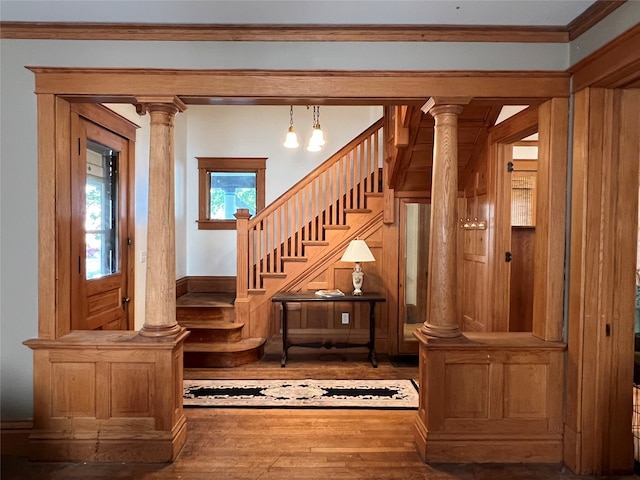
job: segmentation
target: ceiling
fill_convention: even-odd
[[[488,25],[513,26],[566,26],[593,4],[596,0],[278,0],[127,0],[0,0],[0,20],[23,22],[81,22],[187,24],[322,25],[461,25],[475,26]]]

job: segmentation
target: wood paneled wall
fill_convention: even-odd
[[[46,461],[151,462],[169,462],[176,458],[186,439],[186,421],[182,410],[183,342],[188,333],[160,342],[152,342],[131,331],[92,331],[70,333],[62,339],[50,340],[30,340],[25,343],[34,350],[34,381],[37,386],[34,397],[34,426],[30,438],[30,459]]]
[[[559,462],[562,458],[563,380],[565,344],[558,342],[545,342],[527,333],[468,333],[456,339],[436,339],[417,334],[420,341],[420,403],[416,427],[416,440],[419,452],[427,462]]]
[[[633,465],[631,420],[632,404],[634,310],[638,191],[638,174],[640,154],[640,90],[612,90],[586,87],[575,95],[573,171],[569,300],[567,395],[564,460],[574,472],[585,474],[629,472]]]
[[[462,330],[467,331],[486,331],[490,328],[489,317],[489,289],[490,271],[488,259],[488,236],[493,230],[489,226],[482,230],[459,230],[463,245],[462,262],[462,275],[458,278],[461,285],[461,300]],[[460,189],[464,190],[465,204],[465,211],[461,213],[461,218],[477,219],[487,222],[489,215],[489,198],[487,190],[487,149],[482,149],[481,160],[475,161],[471,175],[467,176],[470,180],[466,185],[460,185]]]

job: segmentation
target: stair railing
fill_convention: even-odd
[[[245,214],[237,218],[238,247],[237,298],[247,294],[249,290],[260,290],[263,276],[284,276],[283,259],[303,258],[304,244],[324,241],[324,226],[339,228],[345,224],[345,212],[351,210],[366,209],[366,194],[383,192],[381,169],[384,165],[382,135],[383,120],[380,119],[311,172],[249,221]]]

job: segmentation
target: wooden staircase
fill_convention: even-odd
[[[383,119],[380,119],[304,178],[251,220],[247,211],[238,211],[237,218],[238,245],[237,294],[235,303],[237,319],[245,324],[242,334],[244,338],[266,338],[275,332],[270,331],[271,298],[276,292],[296,289],[306,279],[311,279],[329,265],[339,260],[350,241],[358,236],[365,237],[382,224],[384,202],[384,168]]]
[[[191,368],[233,367],[259,360],[263,356],[265,339],[242,338],[242,330],[245,324],[235,322],[234,295],[217,293],[188,293],[179,297],[176,304],[176,317],[179,324],[191,332],[185,341],[184,352],[184,368]]]
[[[269,316],[272,309],[271,298],[277,291],[285,291],[339,259],[350,241],[358,236],[364,236],[381,226],[383,211],[383,151],[382,118],[340,150],[251,220],[247,210],[239,210],[236,216],[238,270],[236,277],[236,294],[217,294],[190,293],[177,298],[177,322],[191,332],[185,343],[184,366],[189,369],[237,366],[259,360],[263,356],[266,339],[273,333],[269,331]]]

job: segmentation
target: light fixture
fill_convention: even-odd
[[[460,228],[467,230],[486,230],[486,220],[480,220],[476,217],[473,219],[460,219]]]
[[[283,146],[286,148],[297,148],[299,145],[293,124],[293,108],[294,107],[290,106],[290,124]]]
[[[315,152],[320,151],[321,148],[325,143],[324,135],[321,128],[319,121],[320,112],[319,110],[319,106],[313,106],[313,123],[312,134],[310,138],[308,143],[307,150],[311,152]]]
[[[354,288],[353,295],[355,296],[362,295],[361,286],[362,288],[364,274],[359,263],[366,262],[373,262],[375,259],[372,253],[364,240],[356,239],[351,241],[343,255],[340,261],[349,262],[355,262],[354,269],[352,275],[352,280]]]

